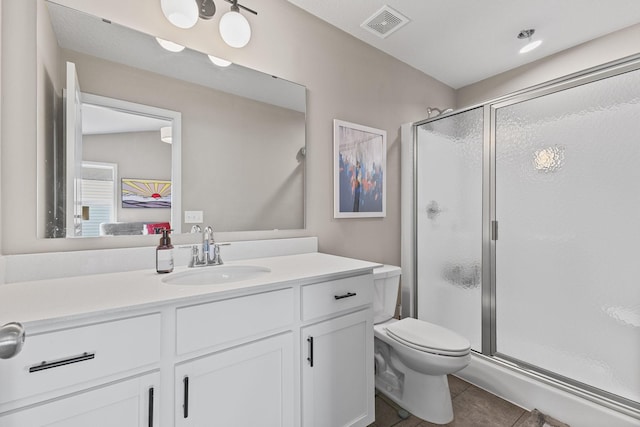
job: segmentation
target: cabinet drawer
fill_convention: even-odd
[[[373,274],[365,275],[308,285],[302,287],[302,320],[305,321],[368,304],[373,303]]]
[[[289,328],[293,321],[293,311],[294,303],[293,292],[291,288],[279,290],[181,308],[177,309],[177,354],[183,354],[235,341],[239,341],[248,338],[256,338],[269,332]]]
[[[135,369],[158,362],[160,357],[160,313],[49,332],[31,336],[27,334],[24,346],[21,352],[13,358],[0,361],[0,376],[2,384],[0,388],[0,404],[1,404],[71,386],[95,379]]]

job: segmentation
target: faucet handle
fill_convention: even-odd
[[[204,230],[204,234],[205,238],[213,239],[213,230],[211,226],[206,226]]]
[[[214,248],[214,260],[217,265],[221,265],[224,264],[220,252],[220,247],[223,246],[228,246],[232,244],[227,242],[228,243],[223,243],[215,244],[215,242],[213,246]]]

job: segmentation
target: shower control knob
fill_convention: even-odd
[[[429,203],[426,210],[428,219],[435,219],[442,211],[442,210],[439,205],[435,200],[433,200],[429,202]]]
[[[0,359],[8,359],[13,357],[20,352],[24,343],[26,335],[23,326],[17,322],[11,322],[0,327]]]

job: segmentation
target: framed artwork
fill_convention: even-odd
[[[339,120],[334,120],[334,218],[386,217],[386,131]]]
[[[171,208],[171,181],[150,179],[140,179],[122,178],[122,185],[121,189],[122,205],[123,208]]]

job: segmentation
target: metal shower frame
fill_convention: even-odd
[[[481,332],[482,340],[482,353],[473,352],[479,357],[581,397],[636,418],[640,419],[640,403],[632,401],[510,357],[497,351],[496,334],[496,242],[498,231],[498,224],[496,216],[496,173],[495,169],[496,135],[496,113],[498,109],[628,72],[640,70],[640,54],[638,54],[581,71],[503,96],[420,121],[412,124],[413,146],[413,194],[412,245],[413,279],[412,288],[413,316],[418,317],[418,285],[417,202],[418,189],[417,170],[417,144],[418,128],[423,125],[479,108],[483,108],[482,213],[482,284],[481,288],[482,322]]]

